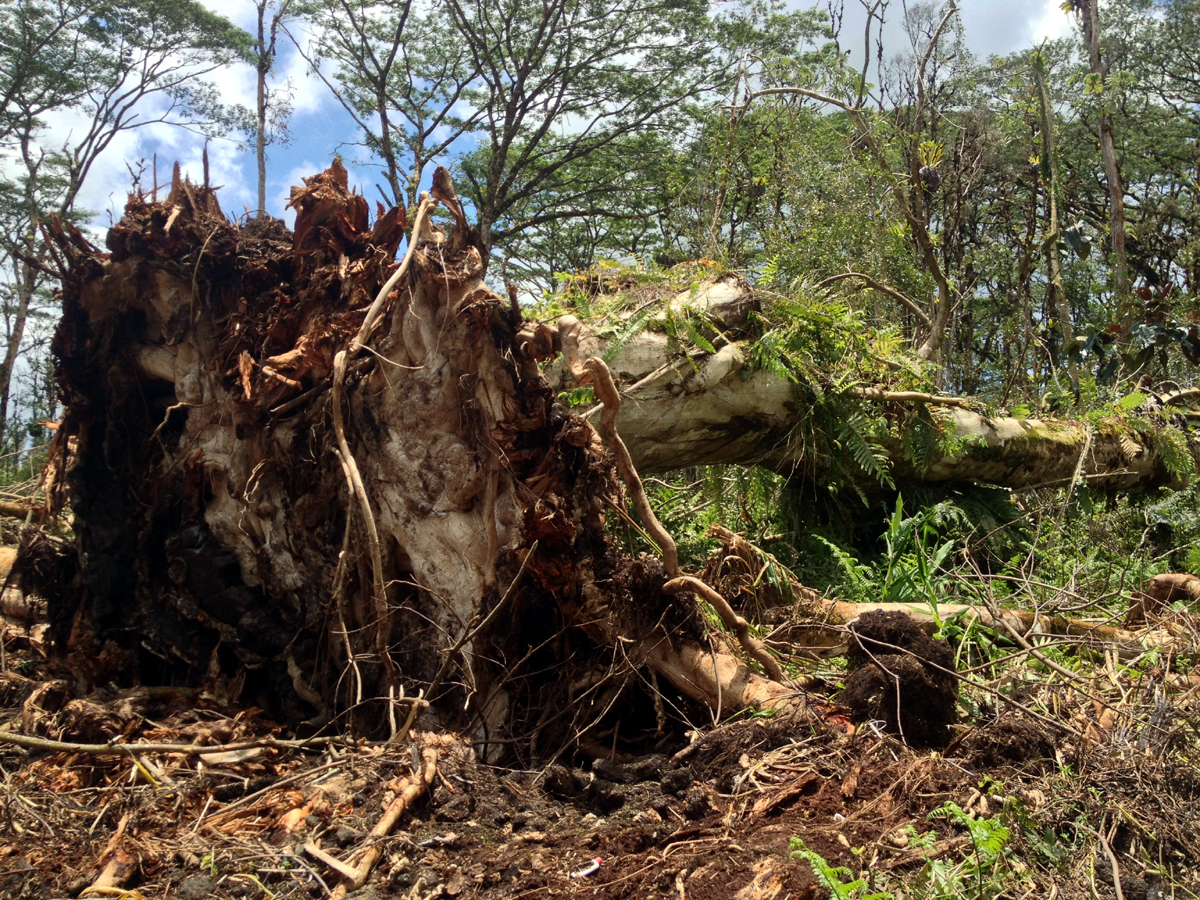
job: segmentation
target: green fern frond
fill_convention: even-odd
[[[867,892],[868,882],[863,878],[855,878],[853,872],[848,867],[833,867],[819,854],[809,849],[800,837],[792,837],[789,846],[789,856],[806,860],[812,868],[816,880],[829,891],[833,900],[890,900],[891,895],[885,892]]]
[[[1193,456],[1187,439],[1184,434],[1171,427],[1160,427],[1149,432],[1149,437],[1165,468],[1172,476],[1186,483],[1196,474],[1197,461]]]
[[[617,333],[604,353],[603,358],[606,363],[611,364],[628,343],[643,330],[654,312],[652,307],[647,306],[634,315]]]
[[[844,581],[838,586],[848,595],[848,599],[865,602],[877,600],[881,591],[872,577],[872,568],[863,565],[853,556],[838,545],[819,534],[813,534],[814,539],[827,548],[844,577]]]
[[[772,329],[763,334],[759,339],[752,344],[749,355],[749,364],[752,369],[763,370],[781,379],[790,381],[795,380],[793,373],[787,364],[783,353],[785,338],[782,332],[777,329]]]
[[[838,441],[849,454],[860,470],[874,477],[884,486],[895,487],[889,471],[887,455],[883,448],[867,436],[867,424],[862,412],[855,411],[834,420]]]
[[[716,353],[716,349],[712,343],[699,331],[692,316],[688,315],[680,317],[684,331],[691,342],[698,347],[708,353]]]
[[[926,410],[923,409],[910,419],[903,431],[903,448],[905,456],[911,463],[916,473],[921,476],[925,474],[935,459],[939,449],[938,435]]]

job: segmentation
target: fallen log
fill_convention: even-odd
[[[733,463],[764,466],[786,475],[802,470],[819,476],[831,468],[810,443],[794,437],[811,412],[789,379],[752,364],[754,339],[747,324],[749,312],[770,316],[750,286],[731,273],[661,301],[677,318],[691,314],[718,322],[726,339],[708,352],[660,329],[646,328],[631,337],[621,334],[617,341],[571,315],[542,328],[541,340],[567,348],[567,340],[555,332],[570,332],[569,343],[585,356],[611,356],[611,367],[624,400],[616,423],[640,472],[657,473],[690,466]],[[841,402],[865,404],[875,409],[933,407],[941,427],[956,439],[954,449],[934,448],[920,469],[905,455],[903,438],[883,441],[892,476],[896,481],[970,482],[1014,488],[1061,487],[1077,481],[1108,490],[1141,491],[1182,483],[1178,470],[1181,441],[1192,455],[1191,469],[1200,470],[1200,438],[1165,421],[1154,426],[1113,417],[1100,423],[990,415],[969,399],[851,385],[845,389]],[[551,380],[560,391],[573,384],[568,366],[550,368]],[[527,326],[528,340],[535,326]]]
[[[771,594],[757,605],[766,611],[764,618],[778,622],[767,643],[780,649],[827,656],[843,653],[847,644],[847,629],[867,611],[900,612],[917,622],[927,633],[932,633],[948,619],[960,617],[964,626],[973,623],[1018,640],[1037,637],[1054,637],[1068,639],[1065,643],[1100,651],[1113,651],[1126,661],[1154,648],[1187,648],[1194,637],[1190,629],[1169,626],[1136,629],[1035,611],[952,603],[938,603],[935,610],[927,603],[852,602],[829,598],[799,583],[791,573],[784,570],[790,592],[785,605],[777,588],[755,582],[754,593]],[[721,551],[713,561],[734,557],[742,561],[747,572],[760,572],[768,561],[762,552],[737,533],[716,524],[708,532],[722,543]],[[725,578],[730,581],[728,593],[745,591],[745,575],[724,573],[720,564],[707,566],[704,577],[719,588]],[[1170,578],[1161,584],[1189,583],[1195,575]]]
[[[1124,660],[1133,659],[1151,649],[1187,645],[1189,636],[1164,628],[1133,630],[1104,623],[1043,614],[1033,610],[995,609],[965,604],[938,604],[936,616],[927,604],[851,602],[820,598],[798,603],[795,616],[798,621],[784,626],[772,635],[772,639],[799,648],[830,651],[845,643],[845,628],[863,614],[870,611],[903,612],[930,634],[946,619],[962,616],[964,626],[974,622],[1001,635],[1013,634],[1023,638],[1042,637],[1070,638],[1069,644],[1100,651],[1113,650]]]

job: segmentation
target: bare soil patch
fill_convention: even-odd
[[[305,747],[271,746],[228,752],[214,746],[295,737],[251,708],[226,708],[201,691],[141,688],[77,698],[66,681],[48,678],[44,663],[20,653],[0,680],[5,728],[64,741],[211,744],[218,755],[160,752],[103,756],[87,753],[47,752],[4,745],[0,752],[5,782],[0,811],[0,898],[78,897],[119,861],[127,874],[101,896],[184,898],[329,897],[340,877],[305,845],[344,861],[372,842],[369,833],[411,769],[416,748],[437,749],[438,778],[383,841],[382,858],[357,898],[430,897],[762,898],[826,898],[808,863],[787,856],[793,836],[827,860],[892,889],[916,878],[931,858],[953,864],[971,852],[971,838],[960,825],[931,813],[953,802],[976,818],[1001,818],[1014,830],[1013,853],[1025,870],[1020,887],[1069,897],[1115,897],[1112,870],[1082,823],[1104,834],[1122,862],[1120,880],[1127,900],[1161,896],[1164,872],[1180,897],[1198,852],[1188,819],[1197,797],[1193,777],[1159,759],[1157,766],[1112,745],[1084,749],[1015,711],[969,730],[942,753],[912,749],[879,730],[800,732],[790,722],[758,717],[691,732],[658,751],[609,759],[567,754],[533,771],[482,765],[464,738],[418,732],[404,745],[328,740]],[[1165,867],[1137,863],[1152,846],[1164,853]],[[573,879],[597,857],[602,861],[594,874]],[[929,848],[915,847],[913,835],[928,835]],[[1055,861],[1045,855],[1056,845],[1064,855]]]

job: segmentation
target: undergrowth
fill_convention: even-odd
[[[936,847],[937,833],[931,830],[921,834],[910,822],[903,830],[909,846],[923,855],[925,860],[918,874],[901,885],[878,885],[872,872],[866,877],[856,876],[850,868],[832,866],[819,854],[808,848],[800,837],[792,837],[789,847],[789,856],[809,862],[818,883],[830,891],[831,900],[891,900],[902,896],[911,900],[958,900],[967,896],[979,900],[993,900],[1027,879],[1011,864],[1010,831],[998,817],[975,817],[968,814],[957,803],[948,802],[928,815],[929,820],[943,819],[965,832],[969,839],[966,852],[958,858],[939,855]]]

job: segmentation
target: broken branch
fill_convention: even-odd
[[[914,301],[896,289],[890,287],[863,273],[853,272],[847,272],[831,276],[816,284],[815,289],[819,290],[825,286],[844,279],[855,278],[863,281],[868,287],[886,295],[897,301],[914,315],[922,325],[928,328],[933,327],[933,322],[925,311]]]
[[[898,392],[888,391],[881,388],[854,388],[849,391],[850,395],[861,399],[888,402],[916,402],[960,408],[968,408],[971,402],[962,398],[933,395],[927,393],[911,391],[902,391]]]

